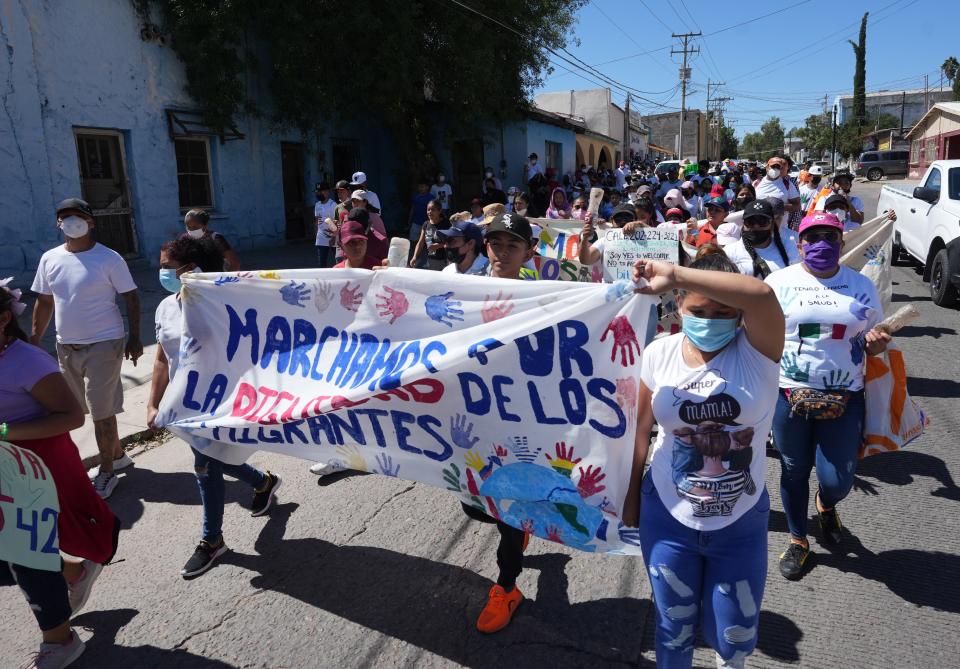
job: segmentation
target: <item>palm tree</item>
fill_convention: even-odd
[[[956,57],[950,56],[943,63],[940,68],[947,80],[952,83],[953,97],[954,101],[960,101],[960,62]]]

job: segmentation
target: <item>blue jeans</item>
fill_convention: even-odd
[[[257,489],[263,486],[266,480],[266,474],[247,464],[231,465],[209,457],[191,447],[195,460],[195,474],[198,482],[203,510],[203,519],[202,538],[209,543],[218,544],[222,537],[222,524],[225,500],[225,484],[223,475],[227,474]]]
[[[852,487],[856,471],[859,449],[862,441],[865,405],[862,391],[852,393],[843,416],[830,420],[814,420],[791,415],[791,406],[781,391],[778,398],[772,426],[775,444],[781,455],[781,495],[789,530],[793,537],[805,539],[807,532],[809,493],[809,477],[815,463],[819,487],[820,503],[825,508],[832,508],[846,497]]]
[[[754,506],[729,526],[713,531],[698,531],[683,525],[672,516],[661,500],[648,473],[643,480],[640,513],[640,542],[654,596],[656,611],[655,649],[658,668],[691,668],[698,629],[702,629],[703,637],[724,662],[717,666],[740,667],[756,646],[760,607],[764,591],[767,568],[767,533],[770,502],[765,488]]]

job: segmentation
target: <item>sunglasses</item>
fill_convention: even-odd
[[[801,237],[801,241],[808,243],[815,243],[821,241],[825,241],[829,243],[835,243],[841,240],[841,232],[834,230],[830,231],[814,232],[804,233]]]

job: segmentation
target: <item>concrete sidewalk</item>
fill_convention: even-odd
[[[156,355],[154,316],[157,305],[170,294],[160,286],[156,268],[142,258],[130,263],[130,268],[140,296],[140,323],[144,352],[136,365],[125,359],[120,373],[124,390],[124,412],[117,416],[119,436],[124,448],[150,434],[146,424],[146,408],[149,397],[153,363]],[[241,258],[243,270],[283,269],[316,266],[316,251],[312,243],[295,243],[287,246],[243,252]],[[85,466],[89,468],[99,464],[99,453],[96,443],[92,421],[88,418],[82,427],[71,432]],[[22,328],[29,333],[32,309],[36,296],[29,293],[29,285],[21,285],[28,308],[19,319]],[[55,356],[56,331],[52,320],[40,346]],[[125,309],[118,297],[125,322],[125,330],[129,332]]]

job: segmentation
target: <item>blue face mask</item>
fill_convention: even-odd
[[[682,330],[694,347],[704,352],[711,352],[718,351],[729,343],[735,336],[739,320],[738,318],[730,319],[707,319],[683,314],[682,319],[683,323]]]
[[[159,271],[159,281],[162,287],[171,293],[179,293],[182,284],[177,274],[177,269],[165,269],[161,268]]]

